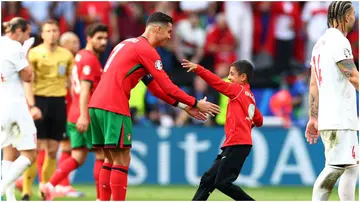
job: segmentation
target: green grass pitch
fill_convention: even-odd
[[[173,185],[169,186],[149,185],[142,185],[140,186],[129,186],[127,194],[127,200],[134,200],[143,201],[148,200],[152,201],[161,200],[168,200],[187,201],[191,200],[195,192],[197,187],[189,186],[182,186]],[[279,187],[269,187],[251,188],[244,188],[245,191],[256,200],[266,201],[283,200],[288,200],[292,201],[301,200],[311,200],[312,187],[295,186]],[[56,198],[56,200],[87,201],[94,201],[96,198],[96,193],[94,185],[73,185],[76,189],[85,193],[85,197],[81,198]],[[231,200],[231,199],[217,190],[215,190],[208,200],[215,201],[220,201]],[[337,189],[335,188],[329,200],[339,200],[337,193]],[[37,195],[37,186],[34,186],[34,194],[31,198],[31,200],[41,200]],[[17,192],[17,199],[20,200],[20,192]],[[356,191],[356,200],[359,201],[358,195],[358,191]]]

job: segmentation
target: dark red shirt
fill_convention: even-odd
[[[150,82],[151,86],[155,89],[161,88],[160,94],[166,93],[166,95],[174,100],[168,99],[167,103],[172,102],[176,100],[190,106],[194,106],[196,102],[195,98],[188,95],[183,91],[171,82],[168,76],[163,69],[161,60],[155,48],[151,46],[146,38],[142,37],[138,37],[125,40],[117,45],[113,50],[104,68],[104,72],[100,82],[93,95],[90,102],[89,107],[93,108],[97,108],[124,115],[126,116],[130,116],[129,104],[130,92],[144,76],[151,74],[155,82]]]
[[[227,109],[226,119],[225,126],[225,132],[226,138],[221,148],[228,146],[237,145],[252,145],[252,139],[251,134],[252,124],[258,127],[262,126],[263,122],[263,117],[261,113],[256,106],[255,98],[253,94],[250,90],[250,86],[247,84],[244,85],[226,82],[208,70],[203,67],[199,65],[198,66],[195,71],[197,75],[204,79],[208,84],[221,93],[229,98]]]

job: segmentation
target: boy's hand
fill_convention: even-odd
[[[186,68],[188,69],[187,73],[188,72],[195,70],[197,68],[197,64],[191,62],[185,59],[182,60],[184,61],[180,64],[184,67],[182,68]]]
[[[204,113],[206,113],[214,117],[215,115],[213,114],[219,114],[220,112],[220,107],[217,105],[210,102],[207,102],[207,97],[205,97],[201,100],[199,100],[196,108],[201,112]]]

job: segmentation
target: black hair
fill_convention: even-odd
[[[338,26],[341,21],[345,22],[345,15],[352,7],[352,2],[350,1],[334,1],[329,5],[328,10],[328,14],[327,18],[328,22],[327,23],[328,27],[332,27],[336,28]],[[337,26],[334,27],[334,20],[336,20],[336,21]],[[345,27],[343,27],[344,30]],[[345,26],[344,24],[342,25]]]
[[[170,23],[173,24],[173,19],[171,17],[164,13],[160,12],[155,12],[153,13],[149,16],[147,20],[146,25],[147,26],[152,23],[160,23],[168,25],[166,24]]]
[[[247,76],[247,81],[249,84],[252,79],[254,74],[254,70],[253,66],[249,61],[245,60],[239,60],[235,62],[230,65],[235,68],[235,69],[239,75],[243,73],[245,73]]]
[[[87,27],[85,32],[86,34],[86,36],[92,37],[98,32],[108,32],[108,26],[104,24],[100,23],[95,23],[93,24],[92,24],[88,26]]]
[[[21,31],[24,32],[29,28],[27,27],[31,24],[28,21],[23,18],[19,17],[15,17],[10,20],[10,21],[2,23],[5,28],[5,33],[9,33],[9,32],[13,33],[17,30],[15,29],[21,28]]]

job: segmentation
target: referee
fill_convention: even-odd
[[[36,167],[38,167],[40,186],[48,182],[51,176],[56,169],[56,155],[59,147],[59,143],[63,138],[66,126],[66,108],[65,97],[67,93],[67,87],[70,83],[70,77],[72,69],[74,57],[70,51],[59,46],[58,43],[60,33],[58,23],[53,20],[48,20],[41,26],[41,36],[43,43],[33,48],[29,52],[29,60],[33,70],[33,82],[26,87],[27,100],[30,106],[31,110],[36,109],[40,109],[44,118],[34,121],[38,132],[37,133],[38,142],[37,146],[38,150],[45,150],[45,158],[38,158],[36,166],[35,162],[24,175],[23,190],[23,199],[28,199],[31,194],[31,189],[33,181],[36,176]]]

